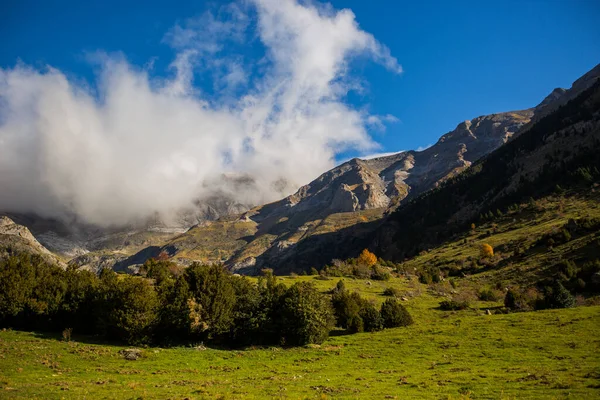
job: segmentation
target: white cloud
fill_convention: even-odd
[[[376,158],[385,157],[397,154],[402,153],[405,151],[403,150],[395,152],[386,152],[369,154],[361,156],[359,158],[364,160],[368,160]]]
[[[424,146],[420,146],[415,150],[418,152],[423,151],[431,147],[435,143],[431,143],[429,144],[428,144]]]
[[[174,76],[168,79],[151,77],[152,62],[145,70],[132,66],[122,57],[96,55],[102,71],[98,78],[98,93],[68,79],[61,71],[51,68],[40,70],[20,64],[11,69],[0,70],[0,210],[17,212],[32,211],[45,216],[60,217],[72,213],[88,222],[103,225],[124,223],[156,212],[169,213],[224,188],[232,193],[238,201],[256,203],[274,200],[291,192],[333,166],[336,154],[348,150],[367,151],[378,147],[367,133],[367,127],[393,118],[370,116],[344,103],[344,95],[355,85],[349,77],[348,61],[356,55],[367,55],[397,74],[402,69],[385,47],[359,28],[351,10],[334,11],[329,7],[302,5],[292,0],[256,0],[258,37],[267,49],[268,71],[249,86],[250,75],[241,59],[223,53],[227,40],[242,41],[249,25],[248,17],[236,3],[226,7],[224,21],[210,14],[174,27],[164,39],[179,51],[171,66]],[[245,94],[232,101],[210,100],[194,86],[194,71],[198,68],[218,69],[215,76],[223,87],[247,87]],[[220,178],[223,173],[248,174],[257,182],[254,186],[230,187]]]

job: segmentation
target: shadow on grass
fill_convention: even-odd
[[[346,330],[340,329],[335,329],[331,331],[330,330],[329,337],[334,337],[347,336],[353,334]]]
[[[73,334],[71,337],[70,342],[74,342],[93,345],[97,345],[119,347],[127,346],[127,344],[123,342],[115,341],[108,340],[102,337],[94,335],[83,335]],[[35,338],[42,339],[46,339],[60,341],[64,341],[62,333],[45,331],[25,331],[14,329],[14,331],[24,332],[31,333]]]

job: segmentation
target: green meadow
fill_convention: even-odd
[[[96,342],[94,337],[80,337],[75,332],[69,343],[56,335],[5,330],[0,333],[0,399],[223,399],[260,398],[323,399],[328,398],[519,399],[528,398],[551,399],[573,398],[586,399],[600,398],[600,306],[587,306],[565,309],[504,314],[499,312],[501,302],[472,301],[469,309],[455,312],[441,311],[436,307],[444,296],[436,285],[423,285],[413,278],[395,277],[386,282],[345,279],[346,287],[378,302],[385,300],[383,289],[397,287],[415,321],[415,325],[376,332],[348,335],[336,330],[323,345],[294,348],[273,347],[234,349],[211,348],[201,345],[171,348],[143,347],[142,357],[134,361],[126,360],[121,352],[128,347]],[[311,276],[281,277],[287,283],[310,279],[325,293],[337,283],[337,279],[321,280]]]

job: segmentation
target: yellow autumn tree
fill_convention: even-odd
[[[370,267],[371,266],[375,265],[377,262],[377,258],[375,254],[371,252],[367,249],[364,249],[359,256],[358,259],[359,264],[365,265]]]
[[[491,245],[485,243],[481,245],[481,256],[485,258],[493,257],[494,255],[494,251]]]

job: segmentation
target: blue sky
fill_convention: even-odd
[[[373,137],[383,145],[382,152],[416,148],[432,143],[462,120],[485,114],[533,106],[555,87],[568,87],[572,81],[600,62],[600,3],[596,1],[461,1],[457,2],[433,1],[411,2],[372,0],[336,0],[331,2],[336,9],[351,8],[360,26],[388,47],[405,70],[400,76],[392,74],[376,64],[360,63],[357,71],[367,84],[366,92],[349,95],[349,101],[374,113],[395,115],[401,122],[389,124],[385,133],[372,131]],[[173,51],[163,40],[165,33],[176,23],[218,7],[219,2],[188,1],[149,1],[144,3],[117,1],[69,1],[47,2],[23,0],[4,5],[0,18],[0,36],[4,38],[0,55],[0,67],[13,67],[17,59],[34,66],[52,65],[75,79],[86,79],[93,83],[93,70],[83,54],[96,51],[122,52],[132,64],[142,66],[152,60],[156,63],[153,74],[168,74],[167,66],[172,61]],[[196,84],[210,86],[209,80],[200,79]]]
[[[569,87],[572,82],[600,62],[600,3],[596,0],[501,1],[430,1],[334,0],[330,3],[298,0],[171,1],[22,1],[4,2],[0,10],[0,179],[5,190],[0,195],[0,208],[58,216],[66,203],[78,215],[92,223],[111,223],[178,208],[216,192],[231,193],[235,200],[249,205],[281,199],[348,157],[420,148],[431,144],[462,121],[486,114],[533,107],[556,87]],[[222,173],[252,175],[253,187],[239,187],[222,178]]]

